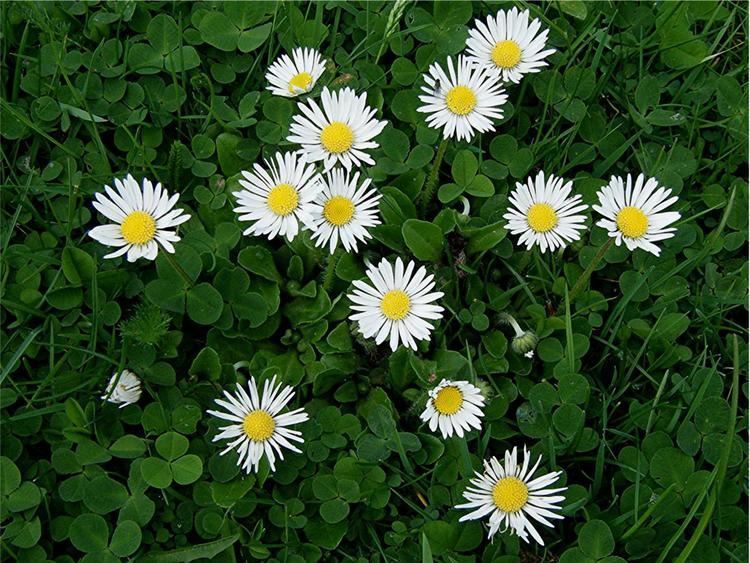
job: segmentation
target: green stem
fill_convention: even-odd
[[[736,334],[732,336],[733,346],[733,373],[731,395],[731,414],[725,436],[724,448],[717,467],[717,474],[712,491],[701,518],[690,539],[675,561],[677,563],[684,563],[688,558],[702,536],[712,517],[724,480],[733,443],[735,432],[739,393],[739,379],[740,363],[738,345],[738,339]]]
[[[421,195],[421,204],[422,216],[424,217],[426,209],[432,198],[438,182],[438,177],[439,169],[442,163],[443,158],[448,145],[448,139],[443,138],[437,150],[433,165]]]
[[[174,258],[170,252],[164,251],[162,253],[173,268],[184,280],[188,287],[193,287],[193,281],[181,266]]]
[[[474,471],[471,462],[468,446],[467,437],[461,438],[457,438],[462,464],[462,472],[466,478],[473,476]]]
[[[587,283],[591,275],[602,259],[614,242],[614,238],[609,238],[600,248],[580,277],[572,289],[569,294],[569,302],[573,303],[575,298]]]
[[[326,267],[323,278],[323,289],[328,293],[332,287],[335,276],[335,270],[338,263],[342,256],[342,252],[341,248],[337,248],[328,258]]]

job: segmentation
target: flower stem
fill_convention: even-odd
[[[576,296],[583,288],[585,286],[594,270],[614,242],[614,238],[609,238],[601,247],[579,278],[569,294],[569,303],[573,303]]]
[[[163,254],[172,267],[183,279],[188,287],[193,287],[193,281],[182,267],[176,260],[171,253],[165,251],[161,254]]]
[[[429,176],[421,194],[421,205],[422,215],[425,216],[426,209],[432,198],[438,181],[438,174],[449,140],[444,138],[439,145]]]
[[[329,292],[333,284],[335,276],[335,269],[342,256],[342,250],[338,247],[333,254],[329,255],[323,279],[323,289],[327,292]]]

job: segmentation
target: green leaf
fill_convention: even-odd
[[[282,279],[273,260],[273,256],[269,250],[260,246],[248,246],[239,253],[237,260],[240,265],[247,270],[263,278],[277,283],[281,283]]]
[[[178,485],[187,485],[194,482],[199,479],[203,471],[203,464],[200,458],[196,455],[192,454],[188,454],[172,462],[171,467],[174,480]]]
[[[402,235],[407,246],[418,260],[435,262],[439,260],[441,255],[444,244],[444,237],[441,229],[434,224],[416,219],[409,219],[402,225]]]
[[[467,251],[471,254],[475,254],[487,251],[498,245],[507,236],[507,231],[504,227],[504,223],[500,222],[494,222],[483,227],[466,229],[462,231],[464,236],[468,238]]]
[[[258,48],[266,41],[270,34],[272,29],[272,23],[268,23],[246,31],[242,31],[239,36],[237,46],[242,53],[248,53]]]
[[[128,499],[128,493],[126,488],[120,483],[104,475],[100,475],[89,482],[86,486],[84,496],[84,504],[90,510],[98,514],[107,514],[122,507]]]
[[[110,549],[116,556],[124,558],[133,554],[141,546],[142,535],[140,526],[135,521],[127,520],[119,523],[115,529],[110,544]]]
[[[100,551],[106,548],[108,544],[109,534],[109,528],[106,521],[99,515],[86,513],[80,515],[74,519],[70,526],[69,533],[70,541],[76,549],[85,553],[91,553]]]
[[[190,375],[210,380],[218,380],[221,373],[221,365],[219,357],[216,351],[210,347],[205,347],[195,357],[188,371]]]
[[[147,447],[145,442],[142,438],[129,434],[120,437],[109,447],[109,451],[116,457],[128,459],[134,459],[139,457],[146,451]]]
[[[349,513],[349,505],[342,499],[336,498],[322,503],[319,510],[321,516],[328,524],[334,524],[343,521]]]
[[[201,283],[190,289],[187,294],[187,312],[190,318],[196,323],[206,325],[214,323],[221,315],[223,308],[223,300],[221,294],[211,285],[207,283]]]
[[[173,18],[165,14],[158,14],[150,21],[146,30],[146,35],[151,45],[164,56],[178,47],[180,40],[180,30]]]
[[[233,25],[231,20],[222,12],[208,12],[201,20],[198,28],[202,39],[207,43],[223,51],[231,51],[236,50],[240,33],[239,29]]]
[[[473,153],[467,150],[461,150],[456,155],[453,161],[451,169],[454,180],[459,186],[467,187],[473,181],[478,169],[478,162]]]
[[[154,457],[149,457],[142,460],[140,467],[141,474],[148,485],[160,489],[166,489],[172,482],[172,472],[168,463],[162,459]]]
[[[9,458],[4,456],[0,456],[0,495],[8,495],[16,489],[18,488],[21,482],[21,474],[14,462]]]
[[[212,559],[233,545],[239,538],[239,534],[235,534],[215,541],[169,551],[153,551],[148,553],[139,559],[139,563],[180,563],[194,561],[200,559]]]
[[[63,273],[68,281],[75,285],[80,285],[84,282],[89,282],[92,278],[95,271],[95,266],[93,258],[83,250],[74,247],[66,246],[62,252],[62,265]]]
[[[586,555],[596,559],[608,556],[614,551],[615,542],[611,531],[608,525],[602,520],[592,520],[583,525],[578,535],[578,542],[581,549]]]
[[[167,460],[170,461],[174,460],[181,456],[188,450],[189,442],[185,436],[175,432],[168,432],[158,437],[155,444],[158,453]]]

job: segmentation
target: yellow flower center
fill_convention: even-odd
[[[311,84],[313,79],[311,75],[307,72],[301,72],[290,79],[288,89],[289,93],[293,94],[300,90],[304,92],[308,90]]]
[[[502,511],[512,513],[519,511],[527,502],[529,494],[527,485],[522,481],[516,477],[506,477],[499,480],[493,488],[492,495],[495,506]]]
[[[354,139],[354,135],[350,126],[342,122],[334,121],[325,127],[321,132],[320,139],[323,146],[328,152],[338,154],[348,151],[352,146]]]
[[[465,86],[453,86],[448,92],[446,96],[446,104],[448,109],[454,114],[462,116],[468,114],[475,108],[477,101],[475,93],[469,88]]]
[[[142,211],[134,211],[125,218],[121,225],[121,232],[123,237],[128,243],[139,245],[147,243],[153,239],[156,232],[156,221],[150,214]]]
[[[492,61],[499,67],[506,69],[512,69],[521,61],[521,48],[514,40],[504,40],[497,43],[494,47],[491,54]]]
[[[268,206],[273,213],[280,216],[285,216],[290,214],[297,208],[298,202],[298,194],[295,188],[289,184],[283,183],[275,186],[269,193],[267,199]]]
[[[333,196],[325,204],[323,208],[323,214],[327,221],[333,225],[339,227],[345,225],[350,222],[354,214],[355,206],[351,200],[342,196]]]
[[[261,442],[270,438],[273,434],[276,424],[272,416],[264,410],[255,410],[245,416],[243,423],[243,429],[246,435],[252,440],[256,442]]]
[[[403,319],[409,313],[411,304],[409,296],[402,290],[395,289],[387,292],[383,297],[381,303],[381,309],[384,315],[389,319],[394,321]]]
[[[626,206],[619,211],[616,217],[616,224],[623,236],[630,238],[637,238],[642,236],[647,232],[649,223],[648,218],[644,212],[636,207]]]
[[[441,415],[453,415],[459,411],[463,403],[463,396],[460,390],[454,386],[446,386],[438,391],[433,400],[433,406]]]
[[[551,205],[544,203],[536,203],[531,206],[527,213],[527,222],[531,229],[538,233],[544,233],[552,230],[557,225],[558,221],[557,213]]]

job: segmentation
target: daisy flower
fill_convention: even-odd
[[[613,176],[608,184],[597,193],[600,205],[592,205],[593,209],[605,217],[595,224],[606,229],[618,247],[623,242],[630,251],[640,248],[659,257],[661,249],[653,242],[672,238],[676,229],[668,226],[680,219],[680,213],[673,211],[669,212],[663,211],[679,199],[675,196],[670,197],[671,189],[661,187],[655,178],[646,178],[643,173],[638,175],[634,186],[629,173],[626,180]]]
[[[434,432],[439,428],[444,439],[456,434],[460,437],[464,437],[464,432],[469,432],[473,428],[478,430],[482,427],[480,418],[484,416],[482,409],[485,400],[479,388],[466,381],[452,381],[443,379],[436,387],[430,390],[426,408],[420,416],[421,420],[429,423],[430,430]]]
[[[388,122],[372,119],[377,110],[366,105],[366,94],[357,95],[350,87],[334,92],[324,87],[321,93],[322,110],[314,100],[310,99],[297,105],[303,115],[294,115],[287,141],[302,144],[302,151],[310,162],[323,161],[325,169],[329,170],[338,162],[348,170],[363,163],[374,165],[374,160],[364,151],[380,146],[373,140],[383,129]]]
[[[347,252],[357,252],[357,241],[365,242],[371,236],[366,228],[380,224],[378,204],[382,196],[369,187],[372,180],[366,179],[358,187],[359,173],[355,173],[351,179],[348,170],[346,174],[341,168],[335,168],[326,174],[323,184],[323,189],[310,207],[312,218],[313,238],[316,242],[316,246],[322,246],[328,243],[330,252],[333,253],[340,239]]]
[[[516,183],[516,188],[509,196],[510,205],[507,213],[503,216],[507,221],[505,228],[515,235],[520,235],[518,242],[526,245],[527,250],[536,245],[540,247],[542,253],[565,247],[568,243],[580,239],[580,232],[585,230],[586,216],[578,214],[589,206],[581,203],[581,195],[569,197],[572,190],[572,182],[552,175],[546,178],[544,172],[540,170],[535,179],[529,177],[526,184]]]
[[[143,178],[142,186],[129,174],[123,181],[114,179],[116,190],[104,185],[106,196],[100,192],[95,194],[93,205],[99,212],[115,223],[95,227],[88,233],[91,238],[105,245],[119,248],[115,251],[104,256],[105,259],[117,257],[127,253],[127,261],[132,262],[142,257],[151,260],[156,259],[159,244],[169,253],[175,253],[172,243],[179,242],[180,237],[171,229],[189,220],[191,216],[183,213],[183,209],[172,209],[179,198],[179,194],[169,195],[159,182],[154,186],[150,180]]]
[[[544,545],[542,538],[535,528],[533,521],[553,527],[549,519],[563,519],[561,515],[555,512],[561,509],[559,505],[566,497],[555,494],[565,491],[567,487],[552,489],[547,487],[558,480],[562,472],[553,472],[531,479],[542,460],[540,455],[533,467],[529,469],[531,457],[525,446],[523,464],[519,465],[517,459],[517,448],[505,452],[504,464],[494,457],[484,461],[485,472],[476,474],[463,495],[468,502],[455,507],[459,509],[473,509],[473,511],[460,518],[460,522],[479,519],[489,515],[489,539],[502,527],[509,530],[528,543],[530,534],[540,545]]]
[[[253,376],[248,383],[248,393],[238,384],[235,396],[224,390],[226,400],[216,399],[216,403],[226,411],[207,410],[207,413],[232,423],[219,429],[223,432],[214,436],[213,441],[224,440],[232,440],[219,455],[223,455],[232,450],[237,450],[239,455],[238,464],[248,473],[258,470],[260,461],[264,454],[268,459],[271,470],[275,470],[276,458],[284,460],[282,447],[301,454],[301,451],[290,442],[304,443],[300,431],[288,429],[292,425],[307,421],[309,417],[302,407],[283,414],[278,414],[294,396],[293,387],[276,384],[276,375],[270,381],[266,380],[261,395]]]
[[[355,313],[350,316],[350,320],[358,322],[359,330],[365,338],[375,337],[376,343],[380,344],[388,338],[391,350],[395,351],[400,343],[414,350],[417,349],[416,340],[428,340],[433,327],[426,319],[436,320],[442,318],[443,307],[431,303],[444,296],[443,292],[434,292],[433,274],[428,276],[425,267],[421,267],[413,274],[415,263],[410,260],[405,269],[401,258],[396,258],[395,266],[383,258],[377,267],[370,265],[366,273],[373,286],[359,280],[353,282],[355,289],[348,297],[354,304],[350,307]]]
[[[270,65],[265,77],[271,85],[266,88],[276,95],[287,97],[294,97],[309,92],[326,69],[322,56],[317,50],[310,48],[295,48],[292,52],[292,57],[284,53]]]
[[[429,71],[424,77],[426,85],[421,88],[425,94],[418,97],[424,105],[416,109],[418,112],[431,114],[425,118],[427,125],[436,129],[442,129],[444,138],[455,137],[459,140],[465,139],[469,141],[477,131],[481,133],[495,130],[491,119],[501,119],[503,115],[502,105],[508,100],[502,85],[498,82],[493,71],[476,67],[465,57],[459,56],[456,68],[450,56],[447,60],[448,75],[436,62],[430,66]]]
[[[120,408],[136,403],[139,399],[141,395],[141,380],[132,372],[128,370],[124,370],[120,373],[115,373],[110,379],[104,393],[100,398],[109,402],[120,405]]]
[[[311,225],[309,206],[321,189],[320,178],[313,165],[306,162],[304,158],[296,153],[277,153],[272,158],[265,161],[266,168],[255,162],[252,172],[242,171],[243,179],[238,180],[243,190],[234,193],[238,204],[234,211],[239,214],[239,221],[251,221],[252,225],[244,231],[244,235],[268,235],[269,240],[279,235],[292,241],[300,230],[299,221],[305,226]]]
[[[556,51],[552,49],[544,50],[549,30],[545,29],[540,33],[541,21],[535,18],[529,22],[529,10],[520,12],[515,8],[498,11],[495,17],[488,16],[486,22],[475,20],[476,27],[469,31],[469,38],[466,43],[469,59],[481,67],[497,71],[505,82],[519,83],[524,74],[539,72],[547,63],[544,59]]]

